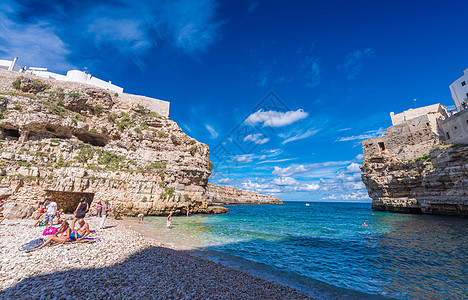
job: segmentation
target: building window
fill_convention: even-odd
[[[447,139],[450,139],[450,135],[449,132],[446,132]]]
[[[385,150],[385,146],[383,142],[379,142],[378,144],[380,152],[384,151]]]
[[[462,83],[461,81],[461,86],[465,86],[466,84],[466,82],[464,80]]]

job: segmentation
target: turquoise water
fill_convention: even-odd
[[[229,212],[223,215],[207,216],[173,217],[172,230],[165,230],[165,218],[157,217],[146,218],[144,228],[153,233],[156,238],[183,248],[196,248],[197,252],[212,259],[292,286],[318,297],[354,297],[358,298],[380,296],[404,299],[466,299],[468,295],[468,219],[452,217],[398,214],[372,211],[369,203],[312,203],[308,206],[301,202],[288,202],[283,205],[263,205],[229,206]]]

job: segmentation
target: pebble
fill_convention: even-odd
[[[106,221],[111,228],[100,230],[89,236],[98,238],[102,241],[91,244],[78,243],[58,245],[27,253],[17,250],[21,245],[31,240],[42,236],[43,227],[35,228],[27,227],[33,220],[5,220],[0,226],[0,299],[32,298],[37,299],[310,299],[310,297],[296,290],[254,276],[190,254],[190,251],[179,251],[165,247],[154,240],[137,233],[119,221],[113,220]],[[98,228],[99,218],[86,219],[92,229]]]

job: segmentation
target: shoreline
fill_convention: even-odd
[[[92,296],[102,298],[188,298],[203,299],[216,298],[239,299],[279,298],[286,299],[310,299],[310,296],[284,285],[258,277],[193,254],[188,251],[159,242],[138,232],[131,227],[129,220],[123,221],[108,219],[104,230],[98,230],[89,237],[98,237],[101,242],[91,243],[74,243],[52,246],[28,253],[18,250],[19,246],[40,236],[45,227],[27,228],[34,220],[6,220],[0,224],[0,297],[25,297],[38,298],[43,295],[47,297],[84,298]],[[96,229],[100,218],[85,218],[91,229]]]

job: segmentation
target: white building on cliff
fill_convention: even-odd
[[[121,93],[123,92],[123,88],[106,81],[99,79],[86,72],[81,71],[77,70],[69,70],[66,75],[63,75],[51,72],[47,68],[29,67],[20,67],[17,63],[18,57],[15,57],[13,61],[4,60],[0,60],[0,69],[4,69],[17,72],[29,74],[45,78],[57,80],[66,81],[78,82],[92,85],[115,92]]]
[[[463,101],[466,101],[468,98],[468,69],[464,69],[464,75],[458,79],[450,85],[450,89],[454,103],[456,107],[457,111],[464,109],[462,105]]]

